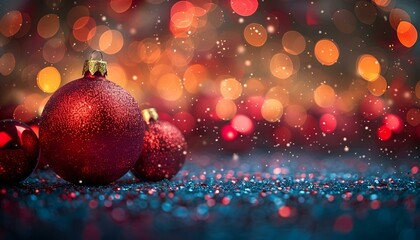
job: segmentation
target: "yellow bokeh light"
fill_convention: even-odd
[[[256,23],[252,23],[248,25],[247,25],[244,30],[244,37],[247,42],[251,45],[257,47],[263,46],[265,43],[267,39],[267,32],[265,28],[261,25]]]
[[[368,81],[375,81],[380,76],[380,72],[381,70],[380,65],[377,59],[373,56],[368,54],[363,54],[365,55],[360,56],[357,61],[357,71],[360,76],[364,79]]]
[[[99,42],[99,46],[102,51],[108,54],[114,54],[118,52],[122,49],[124,42],[123,36],[122,35],[119,31],[115,30],[108,30],[101,35]]]
[[[279,53],[274,55],[271,59],[270,64],[270,70],[273,76],[274,76],[281,79],[286,79],[290,77],[293,73],[294,68],[293,63],[291,59],[288,55],[281,53]]]
[[[262,116],[266,121],[273,122],[279,121],[281,117],[283,114],[283,106],[281,102],[275,99],[266,99],[263,104],[261,108],[261,114]]]
[[[216,105],[216,113],[219,118],[223,120],[228,120],[232,119],[235,115],[237,111],[237,107],[235,103],[231,100],[227,99],[222,99],[218,101]]]
[[[37,79],[37,84],[40,89],[44,92],[48,93],[52,93],[56,91],[59,87],[61,83],[61,76],[58,70],[54,67],[46,67],[44,68],[38,72]]]
[[[304,51],[306,46],[305,37],[304,39],[303,35],[296,31],[288,31],[283,35],[282,40],[282,44],[285,51],[290,54],[294,55],[298,55]]]
[[[335,64],[337,61],[339,57],[339,51],[338,47],[332,40],[326,39],[322,39],[317,42],[314,49],[315,56],[316,58],[321,64],[329,66]]]
[[[182,96],[183,92],[182,83],[180,78],[176,75],[172,73],[168,73],[160,77],[157,82],[156,87],[158,93],[161,98],[166,100],[169,101],[175,101],[179,99]]]
[[[379,76],[376,80],[368,83],[368,89],[371,93],[371,94],[376,96],[380,96],[384,94],[387,88],[387,83],[384,77],[383,76]]]
[[[336,97],[336,95],[334,89],[328,85],[324,84],[316,88],[314,92],[314,100],[316,104],[320,107],[325,108],[327,108],[333,105],[335,101]]]
[[[221,80],[220,87],[220,91],[222,96],[227,99],[236,99],[240,97],[242,93],[242,86],[240,82],[233,78],[229,78],[222,81]]]

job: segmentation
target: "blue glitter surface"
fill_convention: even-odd
[[[139,182],[130,173],[112,185],[97,187],[76,186],[59,179],[50,169],[38,170],[28,179],[18,186],[1,187],[0,239],[31,239],[48,238],[71,239],[155,239],[159,238],[182,239],[234,239],[238,238],[259,239],[418,239],[420,235],[419,192],[419,174],[410,171],[417,162],[407,160],[398,162],[376,161],[361,157],[322,158],[305,156],[296,157],[272,154],[253,154],[245,156],[222,157],[202,154],[192,156],[179,174],[173,180],[153,183]]]

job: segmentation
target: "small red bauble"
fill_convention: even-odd
[[[41,155],[59,176],[72,183],[90,185],[102,185],[110,183],[120,178],[133,167],[140,155],[144,134],[144,121],[141,116],[141,112],[134,98],[126,91],[116,84],[105,79],[106,71],[106,61],[86,60],[84,70],[85,74],[83,78],[73,81],[62,87],[52,95],[45,107],[41,117],[40,130]]]
[[[15,184],[25,179],[30,175],[37,165],[39,152],[39,142],[37,137],[30,127],[23,123],[13,120],[4,120],[0,122],[0,184]]]
[[[159,121],[155,109],[151,108],[142,111],[143,116],[147,124],[144,140],[144,143],[140,158],[136,163],[132,171],[137,178],[147,181],[158,181],[171,178],[177,174],[184,164],[187,152],[187,144],[183,135],[174,125],[164,121]]]

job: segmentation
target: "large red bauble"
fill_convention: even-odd
[[[37,165],[39,152],[39,142],[37,137],[30,127],[23,123],[13,120],[4,120],[0,122],[0,184],[15,184],[25,179],[30,175]]]
[[[73,81],[62,87],[52,95],[46,105],[42,114],[39,133],[41,146],[41,154],[46,160],[52,169],[62,178],[72,183],[90,185],[102,185],[110,183],[120,178],[133,167],[140,155],[142,146],[144,134],[144,122],[137,104],[133,97],[126,91],[115,83],[107,80],[98,72],[93,76],[87,72],[83,78]]]
[[[165,179],[169,179],[176,175],[183,165],[184,164],[187,152],[187,144],[181,132],[173,125],[165,121],[150,121],[145,132],[144,143],[140,158],[139,159],[132,170],[135,176],[142,180],[149,181],[159,181]]]

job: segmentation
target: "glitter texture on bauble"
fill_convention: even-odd
[[[154,108],[150,108],[142,111],[143,117],[147,124],[146,129],[143,148],[139,159],[132,170],[133,174],[138,178],[145,181],[159,181],[165,179],[170,179],[177,174],[185,162],[187,151],[187,144],[182,132],[169,122],[158,120],[158,116]]]
[[[108,184],[122,177],[127,171],[133,167],[141,152],[144,133],[144,122],[141,116],[141,112],[134,98],[121,87],[105,78],[107,73],[106,62],[99,60],[93,60],[91,55],[91,59],[86,61],[83,69],[84,77],[66,84],[53,94],[47,103],[41,116],[40,133],[41,153],[51,167],[59,176],[68,181],[76,184],[93,185],[101,185]]]

